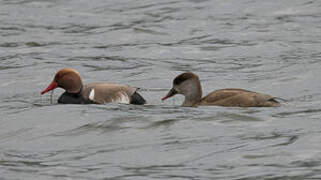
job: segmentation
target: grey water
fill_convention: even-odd
[[[107,1],[93,0],[0,0],[0,180],[28,179],[52,180],[56,179],[125,180],[163,179],[170,180],[204,180],[208,179],[249,180],[265,179],[272,180],[281,180],[321,179],[321,1],[317,0],[164,0],[160,1],[144,0],[111,0]],[[118,104],[92,105],[60,105],[55,102],[63,90],[59,89],[54,92],[54,103],[50,104],[50,93],[41,96],[40,92],[50,83],[58,70],[66,67],[73,68],[80,72],[84,83],[104,81],[126,84],[142,88],[140,93],[148,101],[147,105],[141,106]],[[227,88],[241,88],[270,94],[287,100],[280,108],[239,108],[209,107],[187,108],[180,107],[183,97],[178,95],[166,101],[160,101],[171,86],[174,76],[186,71],[192,71],[200,76],[204,95],[216,89]]]

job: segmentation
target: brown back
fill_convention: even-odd
[[[242,89],[220,89],[222,90],[217,90],[212,92],[203,98],[201,100],[199,104],[197,105],[206,105],[204,106],[211,105],[217,106],[236,107],[267,107],[280,106],[280,103],[275,100],[272,96],[265,94],[250,91]]]
[[[94,90],[94,101],[100,104],[109,103],[109,102],[122,103],[129,103],[131,99],[131,96],[135,93],[136,89],[137,88],[133,88],[126,85],[122,85],[110,83],[92,83],[85,85],[85,86],[82,94],[85,99],[88,99],[92,89]],[[127,101],[128,99],[128,102],[121,102],[123,101]]]

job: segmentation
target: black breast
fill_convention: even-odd
[[[58,102],[58,103],[65,104],[96,104],[96,103],[90,100],[86,100],[82,97],[80,93],[71,93],[65,92],[59,97]]]

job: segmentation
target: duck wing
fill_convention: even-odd
[[[83,92],[82,93],[82,94],[85,99],[88,99],[95,102],[99,104],[110,103],[121,103],[130,104],[133,100],[137,99],[137,94],[142,98],[137,92],[136,93],[137,88],[126,86],[128,85],[122,85],[111,83],[93,83],[85,85]]]
[[[269,107],[280,106],[279,102],[275,100],[275,98],[269,95],[261,93],[255,92],[250,91],[242,89],[221,89],[212,92],[203,98],[201,100],[199,104],[200,105],[207,105],[233,107]]]

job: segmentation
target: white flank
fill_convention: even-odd
[[[94,101],[95,92],[93,88],[90,92],[89,97],[90,100]]]
[[[119,96],[117,100],[115,101],[118,103],[127,104],[131,103],[130,102],[128,95],[125,93],[121,93],[123,92],[119,93]]]

